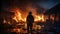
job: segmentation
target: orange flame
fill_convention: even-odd
[[[54,20],[54,15],[50,15],[50,18],[53,22]]]
[[[35,21],[40,21],[44,22],[44,15],[38,16],[36,14],[34,22]]]
[[[23,19],[21,16],[22,16],[18,9],[15,11],[15,15],[13,19],[17,21],[18,23],[20,20],[25,22],[26,20],[26,18]]]
[[[16,10],[15,13],[15,15],[13,19],[17,21],[18,23],[20,20],[26,22],[26,18],[22,18],[22,14],[18,11],[20,10]],[[33,21],[42,21],[43,23],[44,19],[44,15],[42,14],[41,16],[37,15],[35,15],[35,20]]]
[[[15,21],[16,19],[16,23],[17,22],[23,21],[26,22],[26,17],[23,18],[22,16],[23,14],[22,15],[21,10],[17,9],[16,8],[14,14],[15,12],[15,14],[13,18]],[[47,18],[46,17],[44,14],[37,15],[33,14],[34,18],[34,21],[38,21],[45,22]]]

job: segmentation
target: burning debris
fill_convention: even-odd
[[[34,21],[47,22],[45,21],[49,18],[48,17],[47,15],[43,15],[45,14],[43,13],[37,15],[36,13],[36,9],[34,9],[30,7],[31,8],[29,8],[24,12],[20,9],[16,8],[12,9],[11,13],[12,11],[14,14],[12,18],[14,20],[17,22],[21,22],[22,21],[26,22],[26,18],[28,14],[29,10],[30,11],[32,12],[34,17]],[[54,20],[54,15],[52,15],[51,14],[50,19]],[[35,12],[34,13],[34,11],[35,11]],[[4,21],[5,23],[5,20]]]
[[[23,18],[22,16],[23,14],[18,10],[20,9],[16,9],[14,12],[14,17],[12,19],[16,20],[17,22],[22,21],[26,22],[26,17]],[[45,21],[44,17],[45,19],[44,14],[38,15],[37,15],[33,13],[33,15],[35,19],[34,21],[40,21],[44,22]]]
[[[10,10],[10,13],[9,14],[13,12],[14,13],[11,17],[11,15],[5,15],[7,16],[4,15],[3,19],[4,17],[4,23],[8,22],[6,23],[11,24],[12,24],[16,22],[26,22],[26,18],[28,14],[29,11],[31,11],[33,16],[34,16],[34,21],[36,22],[40,21],[38,22],[46,22],[47,19],[49,19],[48,15],[44,15],[44,13],[38,14],[37,15],[37,10],[38,9],[34,8],[28,6],[27,8],[29,8],[24,11],[20,10],[22,9],[17,8],[13,8],[9,9],[8,13]],[[55,17],[54,19],[55,16],[54,15],[50,15],[50,20],[54,21]],[[3,15],[2,14],[2,16],[3,16]],[[7,19],[7,17],[8,17],[8,18]],[[58,18],[58,17],[57,16],[57,18]]]

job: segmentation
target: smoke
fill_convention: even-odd
[[[5,0],[1,3],[3,3],[3,6],[8,7],[8,11],[16,11],[14,10],[18,9],[20,13],[21,13],[23,18],[25,18],[28,14],[30,11],[31,11],[33,15],[35,15],[42,11],[44,11],[43,8],[38,5],[38,3],[41,1],[39,0]]]
[[[27,6],[34,8],[32,9],[36,8],[40,9],[41,8],[38,4],[41,0],[2,0],[2,4],[4,8],[5,7],[9,8],[10,7],[15,8],[16,7],[22,10],[23,11],[25,11]],[[40,8],[38,8],[39,6]],[[37,6],[38,6],[38,7],[37,8]]]

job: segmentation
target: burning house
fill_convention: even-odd
[[[59,22],[60,18],[59,20],[60,16],[59,18],[60,13],[59,15],[60,9],[59,11],[60,5],[60,4],[57,4],[57,5],[50,9],[46,11],[45,15],[48,15],[49,20],[45,23],[45,31],[47,31],[47,33],[50,32],[55,33],[53,32],[58,33],[56,32],[59,31],[59,27],[60,25],[58,24],[60,21]],[[58,29],[57,28],[58,26]],[[58,31],[56,31],[56,30],[57,30]]]

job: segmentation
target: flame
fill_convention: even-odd
[[[40,21],[44,22],[45,20],[44,19],[44,15],[43,14],[39,16],[36,15],[35,18],[34,22],[35,21]]]
[[[17,21],[18,23],[20,20],[26,22],[26,18],[23,19],[21,14],[18,9],[15,11],[15,15],[13,19]]]
[[[50,18],[53,22],[54,20],[54,15],[51,15]]]
[[[22,11],[18,9],[15,9],[14,13],[16,14],[14,15],[13,19],[17,21],[15,22],[19,22],[22,21],[26,22],[26,17],[22,18],[24,17],[22,17],[23,13],[21,13]],[[33,12],[34,20],[34,21],[38,21],[45,22],[47,18],[46,17],[43,13],[39,15],[35,15]],[[25,16],[25,15],[24,14],[24,16]]]
[[[20,20],[26,22],[26,18],[22,18],[22,14],[17,10],[15,13],[15,15],[13,19],[17,21],[18,23]],[[42,14],[41,16],[37,15],[35,15],[35,20],[33,21],[40,21],[44,22],[44,15]]]

